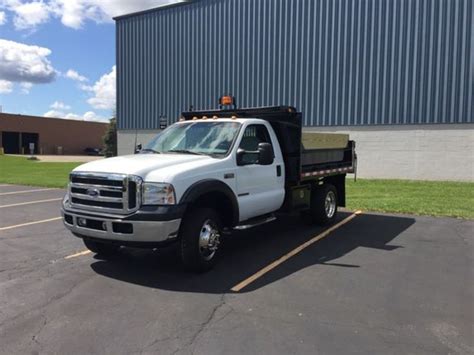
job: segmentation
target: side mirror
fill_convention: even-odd
[[[135,154],[138,154],[143,148],[142,144],[138,144],[135,149]]]
[[[273,149],[270,143],[260,143],[258,147],[258,164],[263,165],[272,165],[274,161],[274,154]]]
[[[260,143],[258,147],[258,151],[247,151],[241,148],[237,150],[237,166],[253,165],[257,164],[258,165],[269,165],[273,164],[274,160],[274,154],[273,149],[271,144],[267,143]]]
[[[247,165],[244,160],[244,155],[245,157],[246,151],[244,149],[240,148],[237,151],[237,164],[238,166],[242,166]]]

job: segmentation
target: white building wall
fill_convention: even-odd
[[[308,128],[304,131],[320,131],[350,134],[351,139],[356,141],[359,163],[358,176],[362,178],[371,178],[460,181],[474,181],[474,124],[460,124],[458,125],[380,126],[354,127],[326,127]],[[133,154],[136,133],[135,131],[118,131],[118,155]],[[137,143],[145,144],[159,131],[139,131],[137,137]]]
[[[359,165],[358,176],[364,178],[408,179],[419,180],[474,181],[474,124],[460,124],[458,125],[425,125],[409,126],[395,125],[389,126],[345,127],[322,127],[306,130],[310,131],[320,131],[350,134],[351,139],[356,141],[356,147]]]
[[[117,138],[118,148],[118,156],[133,154],[135,150],[135,142],[144,146],[160,131],[158,130],[137,131],[133,130],[118,130]]]

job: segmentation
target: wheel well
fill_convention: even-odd
[[[347,175],[343,174],[341,175],[337,175],[325,178],[323,183],[330,184],[331,184],[336,188],[338,200],[338,206],[342,207],[346,207],[346,199],[345,182],[346,176]]]
[[[235,223],[235,213],[233,205],[230,199],[224,192],[214,191],[205,193],[190,203],[189,202],[188,210],[201,207],[205,207],[214,209],[218,213],[222,220],[224,227],[232,227]]]

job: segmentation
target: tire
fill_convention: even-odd
[[[101,256],[111,256],[117,253],[119,246],[97,242],[83,237],[83,241],[87,249],[88,249],[92,252],[97,254]]]
[[[338,197],[336,188],[330,184],[325,184],[325,185],[316,187],[312,192],[310,210],[303,212],[302,217],[305,222],[309,224],[316,224],[321,226],[325,226],[334,223],[337,215],[338,206],[337,205]]]
[[[182,263],[187,270],[197,272],[204,272],[209,270],[214,267],[218,258],[220,250],[219,248],[221,236],[221,222],[219,216],[215,210],[208,208],[200,208],[189,211],[183,220],[180,232],[180,243],[179,245]]]

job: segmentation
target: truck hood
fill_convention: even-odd
[[[111,158],[90,162],[80,166],[72,171],[76,172],[105,173],[127,174],[139,176],[146,180],[147,173],[160,171],[166,175],[171,174],[173,169],[180,167],[180,169],[187,168],[182,165],[189,165],[189,169],[199,165],[204,165],[215,160],[208,156],[202,156],[182,154],[138,154],[133,155]]]

